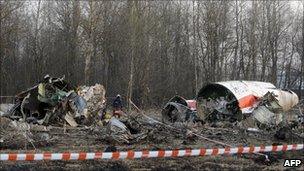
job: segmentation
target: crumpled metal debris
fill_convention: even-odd
[[[47,144],[50,140],[50,136],[49,136],[47,128],[39,125],[35,126],[36,125],[31,125],[25,122],[19,122],[15,120],[13,121],[8,118],[2,117],[0,119],[0,147],[11,147],[9,148],[21,147],[27,144],[29,144],[35,148],[35,144],[40,143]]]
[[[228,81],[226,82],[222,82],[212,83],[205,86],[200,90],[197,96],[198,112],[198,116],[205,121],[210,122],[228,120],[233,122],[236,121],[241,121],[250,117],[254,118],[259,124],[270,126],[277,126],[285,120],[285,112],[289,110],[297,104],[299,100],[297,95],[293,92],[289,90],[284,90],[278,89],[271,83],[252,81]]]
[[[108,131],[108,135],[114,140],[121,143],[128,143],[131,141],[128,141],[132,138],[131,134],[125,125],[117,119],[113,117],[109,122],[107,127]]]
[[[14,120],[18,120],[23,121],[34,123],[43,124],[47,125],[52,118],[59,117],[63,117],[66,111],[72,110],[69,107],[69,100],[71,100],[71,95],[74,91],[75,87],[72,86],[64,80],[64,77],[60,78],[53,78],[47,75],[46,75],[42,81],[41,81],[35,86],[27,90],[20,93],[15,96],[15,103],[14,107],[10,110],[10,114],[8,117]]]
[[[14,107],[14,104],[0,104],[0,117],[3,116],[7,115],[10,110]]]
[[[136,124],[134,119],[130,118],[124,121],[121,121],[114,117],[112,117],[109,122],[107,126],[107,132],[108,136],[111,141],[115,141],[119,143],[124,143],[128,144],[132,143],[137,142],[146,138],[148,133],[148,132],[141,129],[140,131],[139,129],[139,125]]]
[[[203,106],[204,106],[203,113],[204,111],[203,120],[209,122],[222,121],[227,120],[233,122],[239,120],[239,122],[242,118],[242,115],[235,106],[237,105],[235,99],[230,98],[227,96],[223,97],[219,97],[214,99],[210,98],[206,99],[202,99],[200,102],[200,107]],[[203,109],[199,110],[202,111],[202,110]]]
[[[55,123],[59,120],[64,120],[68,122],[71,126],[75,127],[82,123],[82,119],[90,117],[88,116],[99,110],[104,107],[105,99],[105,91],[103,86],[99,84],[91,87],[82,87],[77,94],[76,88],[65,81],[64,77],[60,78],[54,78],[47,75],[38,84],[31,88],[16,95],[15,98],[15,102],[14,106],[10,109],[7,115],[10,119],[21,121],[25,121],[29,123],[33,123],[47,125],[51,123]]]
[[[280,106],[278,101],[273,93],[268,92],[267,94],[263,96],[260,103],[257,108],[253,111],[252,116],[253,117],[260,123],[268,126],[271,127],[279,125],[283,120],[284,113],[283,112],[283,108]]]
[[[105,96],[105,89],[102,85],[98,84],[93,85],[95,86],[83,86],[79,89],[78,93],[86,102],[86,107],[84,110],[84,114],[86,118],[93,117],[98,117],[98,112],[104,108],[105,108],[105,101],[106,103]]]
[[[170,99],[168,103],[163,107],[162,112],[162,121],[166,123],[183,122],[195,122],[197,121],[196,108],[196,101],[194,100],[187,100],[182,97],[178,96],[174,96],[174,97]]]

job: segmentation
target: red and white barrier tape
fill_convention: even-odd
[[[283,151],[298,150],[302,150],[304,146],[303,144],[295,144],[291,145],[266,146],[262,146],[254,147],[256,146],[229,148],[231,147],[221,148],[203,149],[205,148],[197,149],[173,150],[166,150],[150,151],[146,150],[140,151],[111,152],[102,152],[88,153],[84,152],[74,153],[67,152],[61,153],[50,153],[46,152],[42,153],[29,153],[19,154],[15,153],[5,154],[0,154],[0,161],[22,161],[45,160],[82,160],[105,159],[125,159],[148,158],[152,158],[175,157],[192,156],[225,155],[240,154],[244,154],[248,153],[248,154],[264,152],[274,152]]]

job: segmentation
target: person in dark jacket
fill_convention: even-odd
[[[112,105],[113,109],[113,116],[121,117],[119,116],[121,116],[123,112],[122,111],[123,104],[122,103],[122,99],[120,95],[118,94],[114,100]]]
[[[112,105],[113,109],[122,109],[122,100],[120,95],[118,94],[114,100]]]

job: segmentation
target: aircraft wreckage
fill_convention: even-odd
[[[283,90],[276,88],[273,84],[269,83],[252,81],[227,81],[207,84],[200,90],[194,99],[188,100],[179,96],[172,97],[162,110],[162,120],[166,123],[186,122],[201,123],[215,123],[224,121],[241,123],[248,128],[276,128],[277,126],[286,124],[287,112],[299,103],[299,97],[293,92],[289,90]],[[0,116],[8,118],[15,121],[11,125],[13,130],[22,123],[32,123],[38,125],[62,125],[66,122],[73,127],[80,125],[92,125],[100,122],[100,113],[105,107],[105,90],[103,86],[99,84],[92,86],[85,86],[75,87],[71,85],[62,78],[54,78],[47,75],[44,79],[34,86],[16,95],[14,104],[0,104]],[[136,141],[138,138],[142,138],[145,135],[137,132],[133,135],[127,126],[128,122],[115,118],[111,118],[107,125],[109,134],[114,139],[118,141],[124,140],[124,142]],[[302,114],[298,116],[298,123],[303,124],[304,118]]]
[[[164,122],[171,123],[179,121],[183,122],[186,121],[191,121],[196,122],[201,121],[204,123],[208,122],[227,121],[233,122],[238,121],[242,121],[250,119],[259,127],[262,125],[264,126],[271,127],[282,124],[286,119],[286,112],[299,103],[299,99],[298,96],[290,90],[276,88],[272,83],[253,81],[227,81],[225,82],[217,82],[208,84],[201,88],[194,100],[187,100],[178,96],[172,98],[165,106],[162,111],[162,118]]]
[[[60,78],[54,78],[47,75],[38,84],[26,90],[19,93],[15,96],[15,104],[2,104],[3,111],[0,114],[13,120],[24,121],[28,123],[31,123],[43,125],[48,125],[51,123],[58,123],[58,120],[64,120],[73,127],[76,127],[84,121],[88,122],[88,121],[93,119],[91,115],[101,110],[105,105],[105,90],[103,86],[99,84],[88,87],[89,86],[76,87],[65,81],[64,77]]]

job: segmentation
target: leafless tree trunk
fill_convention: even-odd
[[[95,46],[95,36],[97,36],[93,33],[95,33],[96,22],[95,19],[96,15],[95,12],[96,8],[95,5],[96,2],[90,0],[88,3],[89,3],[89,9],[88,14],[89,12],[88,25],[86,26],[88,38],[87,46],[88,46],[86,50],[85,67],[84,76],[85,80],[85,84],[89,85],[90,78],[91,74],[91,63],[94,56],[95,49],[94,44]]]
[[[193,50],[193,57],[194,65],[194,69],[195,81],[194,79],[195,85],[195,93],[197,94],[199,90],[198,89],[198,74],[197,57],[198,53],[197,52],[197,45],[196,28],[196,23],[197,19],[196,18],[197,16],[195,14],[196,10],[195,12],[195,1],[193,1],[192,3],[193,17],[192,15],[193,19],[192,18],[193,26],[193,47],[194,45]]]
[[[300,97],[302,97],[303,84],[304,70],[304,1],[302,1],[302,48],[301,63],[300,79],[299,90],[300,94],[299,92]]]
[[[3,76],[2,67],[2,61],[3,55],[2,50],[3,52],[2,43],[2,1],[0,1],[0,95],[1,97],[3,93],[1,92],[3,92],[2,81],[2,74]]]
[[[130,4],[130,23],[131,33],[130,42],[131,47],[130,70],[128,87],[128,100],[129,104],[128,107],[129,111],[131,110],[131,106],[132,106],[129,100],[132,100],[133,93],[134,75],[134,65],[135,51],[136,31],[137,25],[138,11],[138,2],[136,1],[131,1]]]
[[[250,58],[252,62],[251,68],[250,72],[251,70],[251,80],[255,80],[256,79],[257,65],[256,59],[257,53],[257,44],[256,40],[257,34],[255,33],[257,33],[256,29],[258,13],[257,10],[257,5],[258,5],[256,1],[252,1],[252,9],[251,18],[250,41]]]
[[[236,34],[234,49],[234,55],[232,69],[231,79],[233,80],[237,78],[237,64],[238,58],[239,42],[239,16],[240,14],[239,9],[239,5],[238,0],[235,0],[235,36]]]
[[[35,24],[34,39],[33,44],[34,42],[33,48],[33,52],[34,56],[35,66],[34,66],[36,70],[35,77],[36,82],[37,82],[41,79],[39,77],[42,71],[41,70],[41,59],[40,61],[41,55],[39,51],[39,22],[40,14],[41,4],[41,0],[38,1],[36,16],[35,17]]]

